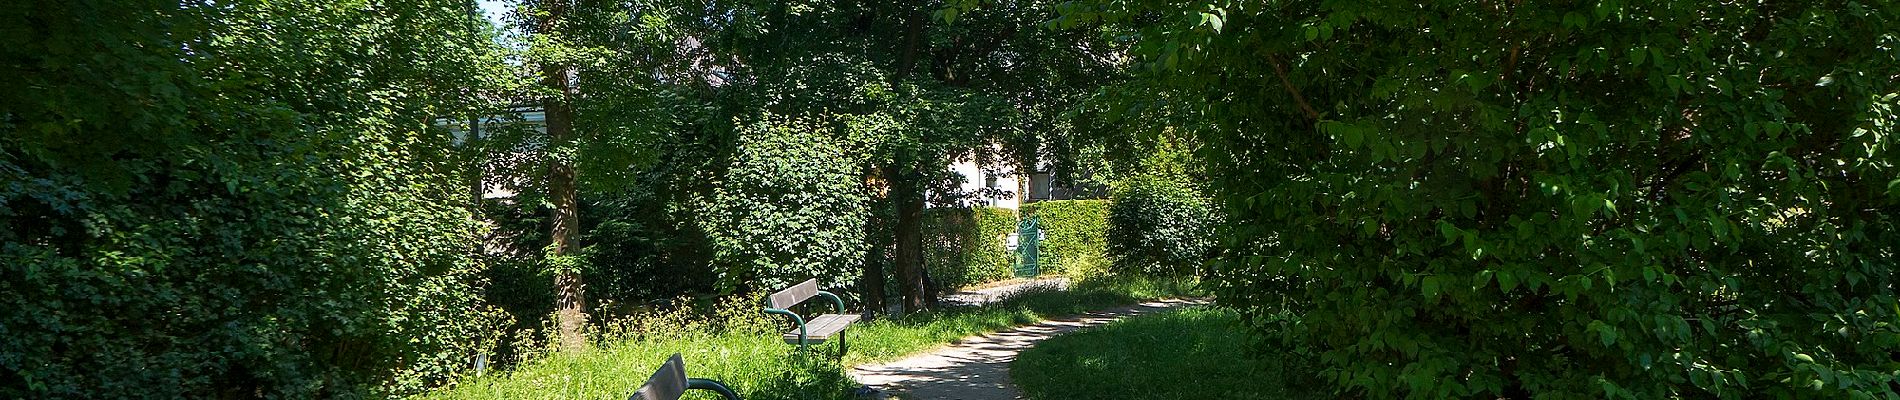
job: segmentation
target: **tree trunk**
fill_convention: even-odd
[[[576,175],[572,165],[566,162],[556,162],[550,169],[550,200],[553,205],[552,228],[552,256],[558,258],[573,257],[576,252],[575,238],[578,234]],[[574,265],[566,261],[556,262],[555,287],[557,294],[557,319],[561,350],[576,350],[586,347],[585,337],[580,333],[588,320],[584,308],[585,286]]]
[[[559,345],[561,350],[576,350],[586,347],[586,341],[581,332],[586,323],[584,283],[572,263],[565,260],[577,251],[575,241],[579,228],[577,205],[577,176],[571,159],[556,156],[551,158],[548,180],[548,201],[552,204],[550,258],[555,260],[554,283],[557,296],[556,313]],[[574,66],[555,63],[542,63],[541,68],[542,84],[556,94],[543,99],[546,126],[550,148],[543,150],[556,152],[572,145],[576,135],[573,128],[574,114],[570,101],[578,96],[573,80],[578,72]],[[544,8],[543,19],[536,21],[536,32],[551,35],[570,5],[564,0],[542,2]]]
[[[886,243],[878,228],[886,222],[879,217],[876,211],[876,205],[888,199],[888,194],[880,189],[879,178],[873,172],[864,177],[864,186],[867,196],[867,215],[863,232],[868,246],[865,255],[861,283],[862,303],[867,315],[874,316],[885,313],[885,273],[883,263],[885,257]]]
[[[899,271],[900,285],[904,299],[904,306],[906,314],[922,311],[926,308],[927,290],[923,274],[921,249],[922,245],[921,222],[924,205],[921,181],[914,173],[886,174],[893,179],[894,192],[891,197],[896,200],[895,249],[894,259]]]
[[[556,156],[550,164],[548,181],[549,193],[548,199],[552,205],[551,256],[557,259],[571,257],[576,253],[575,239],[578,235],[579,225],[577,205],[577,176],[572,161]],[[557,294],[557,322],[561,350],[573,350],[585,347],[586,343],[581,333],[587,318],[584,307],[585,287],[573,264],[563,261],[556,262],[555,287]],[[569,146],[573,140],[572,111],[565,99],[573,95],[573,87],[565,77],[573,69],[565,67],[548,67],[543,72],[549,74],[548,83],[562,92],[562,98],[545,102],[547,127],[551,146]]]

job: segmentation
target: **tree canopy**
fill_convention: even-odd
[[[466,355],[492,343],[503,316],[480,302],[478,265],[469,258],[475,228],[465,207],[446,131],[432,128],[434,119],[473,108],[460,93],[486,85],[489,39],[479,34],[482,22],[461,2],[422,1],[333,3],[136,1],[106,3],[49,1],[15,5],[0,13],[0,116],[0,234],[0,362],[0,397],[307,397],[412,392],[444,384]]]
[[[453,384],[476,371],[588,345],[656,307],[732,304],[813,277],[875,314],[893,297],[906,313],[928,309],[942,285],[1000,276],[1014,211],[964,208],[968,197],[951,163],[974,162],[983,169],[1068,175],[1116,188],[1111,199],[1022,205],[1057,235],[1043,242],[1057,268],[1137,274],[1196,274],[1263,339],[1281,341],[1309,364],[1345,398],[1900,398],[1900,245],[1896,126],[1900,118],[1900,4],[1889,0],[1727,3],[1696,2],[983,0],[908,1],[516,0],[497,24],[473,0],[219,1],[28,1],[0,13],[0,277],[0,397],[399,397]],[[984,262],[980,271],[924,263]]]
[[[1101,23],[1128,27],[1140,36],[1132,52],[1146,81],[1206,124],[1186,126],[1203,142],[1212,186],[1232,222],[1212,282],[1259,327],[1305,346],[1343,392],[1374,397],[1649,398],[1749,396],[1859,398],[1894,396],[1896,334],[1895,279],[1895,169],[1896,31],[1900,8],[1888,2],[1706,4],[1695,2],[1222,2],[1087,1],[1068,4],[1058,25]]]

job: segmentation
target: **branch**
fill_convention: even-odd
[[[1284,66],[1280,60],[1275,55],[1269,54],[1267,57],[1276,75],[1286,91],[1292,96],[1302,111],[1308,118],[1316,121],[1320,119],[1320,115],[1309,105],[1299,90],[1291,84],[1287,77]]]

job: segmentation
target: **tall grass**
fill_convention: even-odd
[[[525,363],[508,372],[470,380],[420,396],[424,399],[625,399],[672,353],[682,354],[689,376],[720,380],[748,399],[851,399],[855,384],[843,372],[850,365],[886,361],[940,346],[968,336],[997,331],[1042,320],[1157,298],[1189,295],[1186,285],[1140,279],[1080,281],[1069,291],[1042,289],[1023,291],[1001,301],[982,306],[947,309],[861,323],[846,331],[850,352],[835,360],[835,347],[829,342],[803,357],[777,338],[784,322],[759,315],[756,300],[729,300],[718,303],[708,317],[662,312],[610,325],[602,343],[589,350],[548,354]]]

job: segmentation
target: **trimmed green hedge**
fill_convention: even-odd
[[[997,281],[1010,278],[1014,262],[1014,253],[1007,248],[1005,241],[1008,234],[1015,230],[1018,218],[1015,210],[996,207],[976,207],[972,208],[940,208],[927,210],[924,221],[925,259],[926,267],[939,285],[940,290],[952,290],[965,286]]]
[[[1031,203],[1024,206],[1022,212],[1025,217],[1037,217],[1045,236],[1040,243],[1042,274],[1064,274],[1081,277],[1094,275],[1107,267],[1106,248],[1107,219],[1110,200],[1058,200]]]

